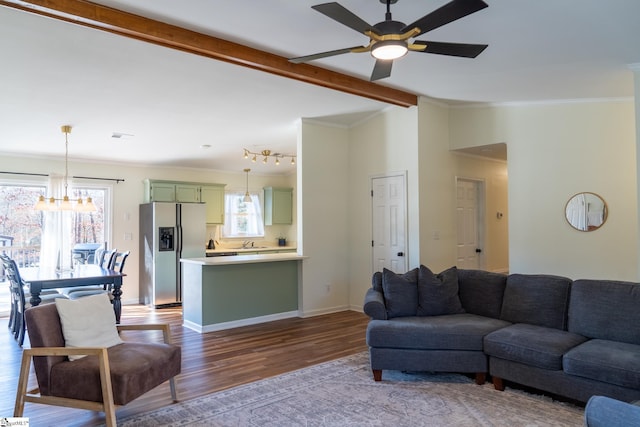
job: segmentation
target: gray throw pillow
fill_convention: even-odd
[[[388,318],[398,317],[415,316],[418,305],[418,292],[417,287],[418,269],[412,270],[404,274],[397,274],[387,269],[383,269],[382,276],[382,282],[383,292]]]
[[[454,266],[436,275],[427,267],[421,265],[419,270],[418,285],[418,301],[417,316],[430,316],[465,313],[460,301],[458,293],[458,285],[457,268]]]

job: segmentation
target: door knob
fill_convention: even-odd
[[[404,256],[404,253],[403,252],[399,252],[398,251],[397,256],[402,257]]]

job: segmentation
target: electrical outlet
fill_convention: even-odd
[[[126,232],[128,233],[124,233],[124,240],[131,240],[133,239],[132,234],[133,233]]]

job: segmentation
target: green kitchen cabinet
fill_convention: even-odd
[[[224,185],[209,185],[200,187],[200,198],[202,202],[206,203],[206,224],[224,224]]]
[[[187,203],[197,203],[201,202],[200,191],[200,186],[196,185],[184,184],[180,183],[176,183],[175,188],[176,186],[175,195],[176,195],[175,200],[176,202]]]
[[[175,202],[176,198],[176,187],[174,183],[162,182],[147,180],[145,182],[145,202]]]
[[[293,216],[292,210],[293,206],[293,188],[264,187],[265,220],[265,225],[292,224]]]
[[[224,224],[224,192],[225,184],[190,182],[167,181],[161,180],[145,179],[144,203],[157,202],[196,203],[206,203],[206,222],[209,224]]]

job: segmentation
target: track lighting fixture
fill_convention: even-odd
[[[273,153],[267,149],[260,152],[253,152],[245,148],[243,151],[243,157],[248,160],[251,156],[251,161],[255,163],[257,161],[257,157],[260,156],[262,157],[262,163],[267,164],[270,158],[274,158],[275,160],[274,164],[277,166],[280,165],[280,160],[286,158],[290,158],[290,164],[295,166],[296,160],[296,155],[279,153]]]

